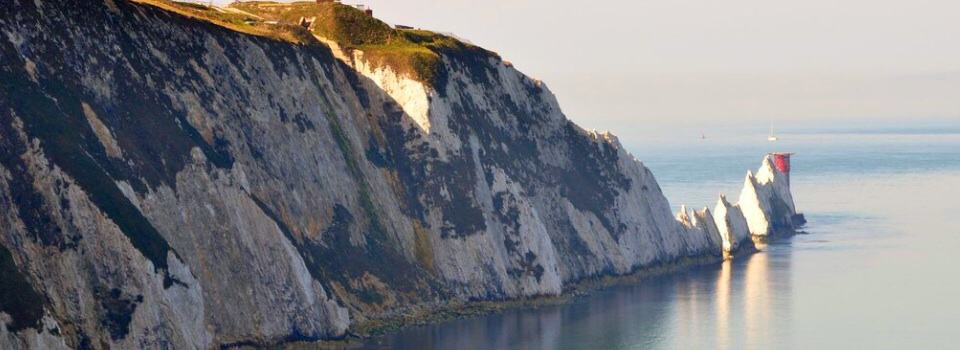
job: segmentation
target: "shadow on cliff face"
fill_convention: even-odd
[[[57,53],[61,48],[37,46],[18,48],[8,41],[2,41],[0,45],[5,63],[0,69],[0,85],[3,93],[0,100],[6,108],[3,120],[8,137],[16,137],[13,125],[15,118],[23,123],[23,130],[30,139],[37,139],[46,157],[69,174],[90,194],[91,198],[122,230],[130,239],[134,246],[148,258],[158,270],[165,270],[167,253],[170,249],[168,244],[150,223],[117,188],[115,180],[128,181],[143,190],[147,189],[141,179],[159,179],[161,172],[152,164],[141,161],[136,164],[147,166],[146,171],[136,172],[129,165],[108,158],[104,147],[98,143],[94,132],[85,119],[81,110],[81,100],[94,98],[83,93],[84,87],[78,83],[80,79],[65,68],[70,66]],[[60,67],[53,77],[42,75],[35,79],[26,69],[30,65],[21,58],[20,51],[29,50],[52,67]],[[140,144],[157,145],[140,136],[147,130],[140,130],[122,141]],[[21,212],[39,209],[34,200],[17,204],[31,205],[35,208],[21,208]],[[136,111],[140,111],[141,96],[130,101]],[[118,112],[118,118],[138,116],[135,112]],[[48,243],[61,239],[48,237],[43,242]],[[168,128],[179,129],[171,119]],[[27,219],[26,224],[37,224],[36,220]],[[171,156],[164,157],[160,155],[159,159],[179,159]],[[63,35],[67,34],[54,32],[48,35]],[[146,151],[151,154],[162,152]],[[169,153],[170,149],[160,148]],[[34,226],[29,229],[42,229]]]
[[[24,274],[19,271],[9,251],[4,246],[0,244],[0,311],[10,316],[12,320],[7,326],[8,330],[14,332],[30,327],[36,328],[40,326],[40,320],[43,315],[43,309],[46,304],[41,294],[36,291]]]
[[[27,139],[35,140],[52,165],[60,167],[121,230],[164,277],[166,288],[176,282],[166,270],[171,245],[117,184],[126,182],[140,198],[167,186],[176,192],[177,176],[192,159],[191,149],[200,149],[213,168],[233,169],[237,152],[247,153],[243,159],[264,160],[253,134],[238,140],[223,130],[204,128],[159,87],[189,90],[208,77],[193,69],[184,69],[188,62],[195,62],[208,49],[204,41],[158,40],[171,25],[195,35],[211,33],[225,42],[225,53],[235,64],[244,61],[244,55],[235,45],[242,35],[208,24],[189,20],[154,9],[119,1],[119,13],[111,13],[96,3],[65,5],[56,12],[41,13],[32,3],[24,2],[2,9],[4,26],[14,26],[25,17],[36,19],[44,36],[20,41],[5,37],[0,42],[3,64],[0,69],[0,104],[3,108],[2,133],[4,167],[13,173],[12,188],[17,214],[39,244],[73,250],[72,240],[82,239],[72,227],[60,227],[47,213],[59,209],[59,203],[47,203],[33,188],[32,175],[20,159],[28,147],[17,139],[21,129]],[[289,222],[277,213],[285,212],[289,203],[279,203],[268,193],[250,195],[297,247],[314,278],[349,305],[355,295],[360,303],[351,307],[369,312],[364,306],[384,303],[383,287],[357,284],[371,275],[405,297],[405,304],[434,298],[437,283],[400,250],[401,244],[380,218],[381,208],[370,192],[360,154],[354,151],[360,143],[340,125],[349,117],[335,114],[329,104],[321,116],[307,116],[301,111],[277,110],[280,121],[303,133],[320,127],[329,129],[342,160],[357,183],[358,208],[347,209],[347,203],[328,203],[333,216],[319,237],[308,237],[309,230]],[[285,62],[297,52],[324,63],[319,72],[315,66],[294,67],[300,76],[312,76],[318,90],[327,88],[317,80],[343,71],[360,103],[369,109],[368,88],[352,70],[335,60],[326,47],[297,47],[263,38],[245,37],[264,49],[274,63]],[[26,297],[3,309],[14,315],[14,327],[18,329],[37,323],[37,303]],[[127,324],[136,306],[130,307],[107,307],[105,319]],[[17,276],[11,272],[9,288],[17,295],[29,295]],[[246,116],[236,112],[211,116],[232,123]],[[90,81],[92,75],[103,75],[107,91]],[[216,91],[193,91],[205,99],[217,100]],[[366,242],[360,246],[350,239],[351,232],[360,232]],[[99,293],[106,305],[121,305],[109,297],[112,293]],[[90,113],[105,127],[107,136],[90,121]],[[165,60],[159,58],[147,40],[160,47]],[[110,151],[105,136],[119,147],[119,153]],[[248,90],[236,87],[226,92],[244,95]],[[254,72],[239,71],[247,79],[255,82]],[[15,238],[4,236],[4,247]],[[3,265],[16,270],[12,260]],[[323,92],[332,95],[348,90]],[[232,142],[245,141],[242,148]],[[113,335],[123,339],[125,331]],[[266,164],[245,164],[254,167]]]

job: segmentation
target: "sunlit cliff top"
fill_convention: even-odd
[[[301,45],[323,45],[323,41],[335,43],[346,54],[358,50],[363,52],[363,59],[375,67],[389,67],[399,73],[432,85],[441,73],[441,55],[479,55],[499,58],[496,54],[450,36],[431,31],[400,26],[395,28],[355,7],[334,2],[304,2],[282,3],[266,1],[235,2],[225,7],[209,6],[200,4],[165,0],[132,0],[139,3],[150,5],[185,16],[209,22],[238,32],[275,39]]]

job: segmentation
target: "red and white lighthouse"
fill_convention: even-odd
[[[768,154],[772,157],[775,168],[778,170],[785,175],[786,175],[788,184],[789,184],[790,174],[790,157],[795,153],[778,152],[775,152]]]

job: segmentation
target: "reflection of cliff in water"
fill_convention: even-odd
[[[670,348],[705,348],[722,349],[761,348],[771,344],[774,332],[786,331],[786,329],[774,329],[773,324],[783,325],[788,320],[791,311],[789,298],[778,298],[778,291],[790,290],[789,261],[789,243],[759,247],[765,251],[740,260],[734,259],[713,267],[708,267],[672,278],[665,278],[661,283],[675,283],[677,290],[673,316],[675,336],[657,345]]]
[[[743,288],[743,315],[748,337],[744,339],[748,347],[754,348],[760,344],[764,344],[769,338],[769,325],[772,324],[770,307],[772,297],[771,292],[772,275],[770,271],[770,256],[766,254],[756,254],[748,263],[744,271]]]
[[[786,332],[792,310],[789,297],[779,295],[789,292],[791,279],[789,275],[790,254],[789,243],[770,246],[764,244],[758,247],[764,251],[754,255],[743,261],[728,261],[721,265],[716,273],[713,307],[716,313],[707,319],[714,321],[715,344],[698,344],[718,349],[762,348],[773,345],[776,332]],[[699,339],[709,339],[712,337],[699,337]],[[707,317],[704,313],[699,317]]]
[[[789,332],[789,320],[792,311],[789,297],[777,295],[790,290],[790,243],[784,242],[762,247],[763,252],[715,265],[697,268],[686,272],[649,279],[638,284],[621,286],[598,292],[567,305],[545,306],[533,309],[508,310],[504,313],[413,328],[369,342],[366,347],[371,349],[386,348],[447,349],[489,348],[506,349],[654,348],[702,348],[725,349],[760,348],[772,345],[785,336],[777,332]]]

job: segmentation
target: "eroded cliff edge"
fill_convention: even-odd
[[[355,51],[333,51],[323,44],[300,44],[242,33],[149,6],[119,1],[15,1],[0,7],[0,272],[0,348],[206,348],[236,344],[269,344],[287,340],[340,338],[355,324],[399,316],[414,309],[442,307],[451,301],[502,300],[559,294],[577,281],[602,275],[617,275],[689,258],[715,257],[750,244],[750,236],[793,230],[795,208],[784,178],[767,158],[757,175],[749,174],[737,206],[722,199],[715,209],[674,215],[650,171],[625,151],[613,135],[582,130],[564,117],[549,89],[485,50],[439,51],[437,73],[427,82]]]

